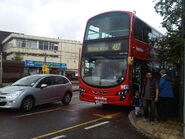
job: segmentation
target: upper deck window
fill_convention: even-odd
[[[85,40],[93,40],[97,39],[110,38],[124,36],[124,37],[129,35],[129,15],[125,13],[118,12],[114,12],[112,13],[108,13],[97,16],[89,20],[89,21],[87,24],[85,36]]]

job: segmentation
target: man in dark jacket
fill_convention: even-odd
[[[173,81],[168,77],[166,72],[165,70],[161,70],[160,72],[161,78],[160,77],[159,93],[158,111],[159,119],[162,120],[167,120],[167,119],[170,115],[171,114],[171,110],[169,109],[173,108],[171,106],[173,103],[174,94],[173,91]]]
[[[145,120],[146,120],[150,119],[149,120],[151,124],[154,124],[155,116],[155,102],[159,101],[158,100],[158,87],[159,89],[158,85],[159,87],[157,80],[153,78],[153,76],[151,72],[147,72],[146,75],[146,80],[145,78],[142,91],[142,95],[144,107],[144,116]]]

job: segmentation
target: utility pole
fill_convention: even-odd
[[[182,0],[182,31],[183,45],[183,73],[182,71],[183,77],[183,93],[184,97],[183,102],[184,100],[183,116],[183,135],[185,139],[185,0]]]
[[[44,62],[46,65],[46,56],[47,56],[45,52],[44,54]]]

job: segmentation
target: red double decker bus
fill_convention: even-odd
[[[93,17],[88,20],[86,27],[83,43],[79,72],[80,100],[85,101],[97,103],[107,104],[122,105],[131,105],[131,102],[133,94],[136,90],[141,90],[142,79],[144,78],[144,74],[147,69],[153,67],[158,68],[159,64],[156,59],[157,55],[154,51],[156,47],[149,45],[149,40],[153,38],[160,37],[160,33],[137,17],[134,13],[125,11],[114,11],[110,12],[106,12]],[[151,60],[152,56],[153,58],[152,63]]]

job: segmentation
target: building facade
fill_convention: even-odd
[[[79,41],[67,40],[58,39],[42,37],[28,35],[17,33],[12,33],[2,41],[3,50],[6,54],[6,60],[11,60],[15,59],[15,57],[19,56],[24,61],[25,65],[25,69],[24,73],[27,74],[43,73],[45,71],[48,73],[61,74],[74,77],[78,70],[79,56],[82,45]],[[43,65],[47,67],[47,69],[45,70],[43,69]]]

